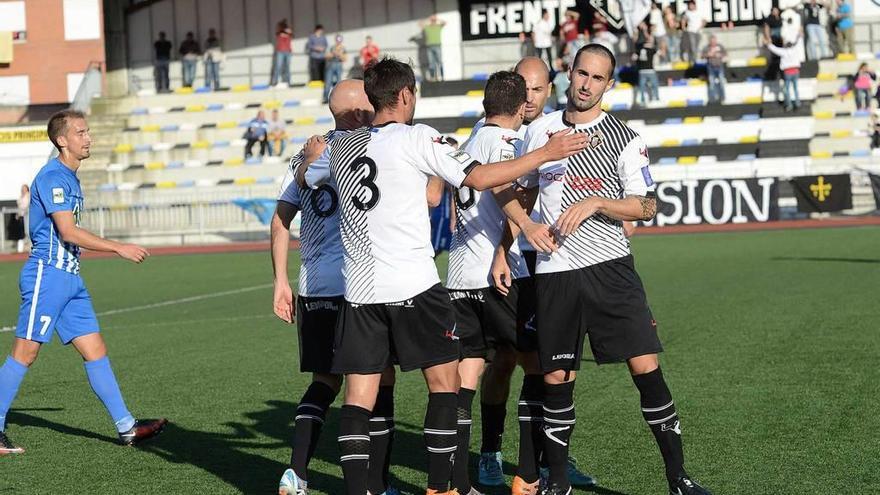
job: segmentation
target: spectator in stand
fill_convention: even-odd
[[[873,87],[873,83],[877,78],[876,73],[870,70],[867,63],[861,63],[853,77],[853,89],[855,94],[856,110],[870,110],[870,105],[871,91]]]
[[[159,32],[158,39],[154,44],[155,59],[154,64],[155,84],[157,93],[166,92],[170,90],[169,75],[170,56],[172,48],[171,42],[167,40],[165,32]]]
[[[826,28],[822,24],[823,13],[827,12],[826,6],[816,0],[810,0],[809,3],[804,4],[802,16],[806,27],[807,41],[807,51],[809,60],[818,60],[830,57],[831,53]]]
[[[764,18],[762,22],[761,32],[763,46],[767,47],[772,44],[777,47],[783,47],[782,36],[782,27],[783,23],[780,11],[777,7],[772,7],[770,15]],[[767,48],[768,61],[763,80],[764,85],[774,96],[778,102],[782,89],[780,83],[782,76],[780,66],[780,57]]]
[[[581,33],[580,26],[580,13],[575,10],[570,9],[565,12],[565,19],[559,27],[559,45],[557,51],[558,58],[563,58],[563,54],[573,56],[577,49],[572,50],[574,44],[577,42],[578,38],[584,36],[589,37],[589,31],[585,29]]]
[[[558,110],[566,108],[567,102],[567,93],[570,86],[569,74],[570,70],[570,66],[564,59],[558,58],[556,60],[556,73],[552,82],[552,86],[556,96],[556,109]]]
[[[577,38],[573,41],[567,44],[566,51],[562,57],[561,57],[566,63],[569,66],[573,65],[574,59],[579,49],[588,44],[588,40],[583,33],[579,33]]]
[[[652,33],[654,34],[655,42],[660,61],[664,63],[669,62],[668,36],[663,17],[663,14],[660,8],[656,3],[652,3],[650,13],[648,18]]]
[[[659,101],[659,82],[657,74],[654,68],[654,57],[657,51],[655,43],[655,39],[651,31],[650,25],[643,21],[639,24],[637,40],[635,46],[635,52],[632,56],[638,70],[640,101],[642,106],[647,106],[649,101]]]
[[[725,86],[726,82],[725,71],[725,65],[727,58],[727,53],[725,48],[719,43],[715,35],[711,35],[707,46],[702,50],[702,57],[707,61],[708,99],[709,103],[723,103],[725,99]]]
[[[519,36],[520,46],[520,58],[530,57],[537,56],[537,53],[532,32],[520,32]]]
[[[282,156],[285,148],[288,136],[286,132],[286,124],[285,120],[280,118],[278,110],[272,110],[271,119],[268,123],[267,129],[269,154],[273,156]]]
[[[30,187],[26,184],[22,184],[20,192],[20,196],[17,200],[16,204],[17,208],[16,212],[8,217],[6,228],[7,239],[16,242],[16,252],[20,253],[24,252],[26,236],[26,225],[27,217],[30,201]]]
[[[378,60],[380,51],[379,47],[374,42],[371,36],[367,35],[365,39],[365,44],[360,51],[360,57],[361,65],[365,68],[377,60]]]
[[[183,86],[191,88],[195,79],[197,64],[201,52],[198,41],[195,40],[193,32],[188,32],[184,40],[181,44],[179,50],[182,62],[182,68]]]
[[[594,16],[591,27],[592,35],[592,41],[601,44],[610,50],[613,54],[617,55],[617,47],[618,37],[609,31],[607,19],[598,10],[594,12]]]
[[[554,24],[550,19],[550,12],[544,9],[541,20],[536,23],[533,28],[535,44],[538,58],[542,58],[546,61],[548,68],[552,68],[553,58],[552,52],[553,40],[552,32],[554,28]]]
[[[326,61],[326,54],[328,47],[328,42],[322,25],[318,24],[308,39],[306,45],[306,49],[309,59],[309,81],[324,81]]]
[[[281,84],[290,85],[290,63],[292,56],[292,30],[286,19],[282,19],[276,26],[274,47],[275,51],[274,61],[272,74],[270,80],[270,85],[275,86]]]
[[[782,46],[782,33],[783,21],[779,7],[773,6],[770,14],[762,21],[762,27],[764,43],[771,43],[777,46]]]
[[[426,20],[419,21],[419,25],[423,32],[423,36],[428,58],[428,71],[430,79],[436,81],[442,81],[444,77],[442,54],[442,31],[446,23],[445,21],[439,19],[435,13]]]
[[[246,141],[245,150],[245,159],[250,158],[253,154],[252,150],[254,145],[259,142],[260,146],[260,156],[265,156],[267,151],[268,141],[267,137],[268,129],[268,122],[266,121],[264,111],[260,110],[255,118],[250,121],[243,137]]]
[[[869,132],[872,138],[871,141],[871,149],[873,150],[880,149],[880,107],[872,112],[869,124]]]
[[[783,72],[784,86],[784,102],[786,111],[791,111],[800,107],[799,93],[798,89],[801,51],[800,54],[797,48],[799,39],[797,39],[792,42],[786,42],[782,48],[776,46],[772,43],[765,43],[768,50],[780,57],[780,68]]]
[[[335,39],[335,43],[327,55],[327,62],[326,66],[323,102],[326,105],[329,101],[329,95],[335,85],[341,80],[343,63],[347,60],[347,56],[345,47],[343,43],[343,37],[337,33]]]
[[[670,63],[681,61],[681,26],[680,21],[673,10],[670,4],[663,9],[663,22],[667,35],[667,59]]]
[[[220,65],[224,58],[220,41],[216,33],[215,29],[211,28],[205,43],[204,63],[205,67],[205,86],[212,88],[214,90],[218,90],[220,86],[219,75],[219,71]]]
[[[693,64],[697,59],[703,30],[706,24],[706,21],[698,10],[695,1],[691,1],[682,17],[682,29],[685,35],[684,45],[682,49],[687,55],[687,61]]]
[[[838,48],[840,53],[855,54],[854,38],[853,37],[854,26],[852,5],[845,0],[838,0],[837,17],[837,25],[836,23],[838,42]]]

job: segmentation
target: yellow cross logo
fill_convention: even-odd
[[[824,176],[819,176],[816,184],[811,184],[810,189],[813,195],[813,196],[817,198],[819,202],[824,202],[826,198],[830,196],[832,185],[829,183],[825,183]]]

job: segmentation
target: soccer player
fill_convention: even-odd
[[[84,198],[76,173],[84,159],[89,158],[92,141],[84,114],[78,111],[64,110],[53,115],[48,122],[48,136],[60,155],[49,161],[37,174],[31,187],[29,230],[33,245],[32,251],[21,272],[19,284],[22,300],[12,351],[0,370],[0,454],[22,453],[23,449],[14,446],[5,433],[5,419],[24,376],[37,357],[42,344],[48,343],[56,331],[63,345],[72,344],[81,355],[90,385],[111,416],[123,445],[133,445],[159,434],[167,423],[166,419],[136,420],[126,406],[112,369],[89,294],[79,273],[81,248],[114,253],[137,264],[142,262],[150,255],[144,248],[101,238],[80,227]]]
[[[524,187],[538,187],[543,224],[534,224],[522,210],[511,218],[535,247],[552,245],[551,253],[538,253],[536,272],[538,347],[545,382],[544,419],[544,453],[550,466],[549,483],[543,495],[564,495],[572,493],[566,470],[570,440],[575,423],[574,381],[580,365],[584,336],[588,335],[596,363],[626,362],[641,398],[642,413],[657,442],[665,463],[670,495],[709,495],[709,491],[697,484],[685,471],[680,423],[672,397],[660,369],[657,355],[662,349],[642,283],[634,269],[633,260],[622,222],[652,219],[657,211],[654,184],[650,174],[647,148],[641,137],[624,123],[601,110],[602,95],[613,86],[614,54],[599,44],[590,44],[578,50],[571,68],[567,109],[547,115],[532,124],[526,133],[525,152],[546,144],[546,135],[566,128],[588,137],[589,145],[581,152],[566,159],[549,162],[520,180]]]
[[[329,158],[324,152],[326,144],[354,129],[367,125],[372,121],[373,110],[364,92],[362,80],[343,80],[335,86],[330,96],[329,106],[335,120],[335,128],[320,139],[311,138],[302,151],[292,158],[284,180],[271,226],[271,253],[275,277],[273,302],[275,314],[288,324],[297,319],[299,335],[300,371],[312,373],[312,381],[300,400],[295,417],[293,447],[289,469],[284,472],[279,485],[279,495],[304,495],[308,494],[307,467],[316,447],[327,411],[341,388],[342,376],[331,373],[335,325],[344,290],[342,245],[339,230],[338,193],[331,182],[315,190],[299,186],[309,164]],[[380,386],[376,407],[370,421],[372,444],[369,488],[375,495],[396,493],[388,484],[389,455],[393,430],[393,368],[388,368]],[[299,297],[294,300],[287,274],[290,224],[298,211],[302,212],[300,232],[300,248],[301,262],[298,287]]]
[[[510,381],[518,360],[516,350],[508,345],[500,345],[495,349],[493,359],[486,367],[481,386],[481,428],[482,438],[478,471],[479,483],[486,486],[504,486],[501,449],[506,413],[506,406],[510,390]],[[525,79],[526,87],[526,98],[523,124],[517,128],[517,149],[519,149],[529,124],[544,115],[545,104],[551,93],[552,85],[548,68],[545,62],[537,57],[525,57],[518,62],[513,70]],[[534,247],[521,236],[517,242],[529,272],[520,274],[520,299],[532,302],[520,306],[533,314],[519,315],[518,319],[525,320],[529,328],[534,328],[534,283],[530,280],[534,273],[536,256]],[[519,408],[532,409],[532,413],[519,415],[521,432],[531,429],[540,417],[543,385],[530,383],[525,393],[521,392]],[[573,486],[587,487],[595,484],[594,478],[578,470],[571,458],[567,467],[570,480]],[[514,479],[515,493],[521,486],[528,492],[532,483],[524,481],[521,475],[519,480]],[[529,216],[536,222],[540,221],[539,205],[535,204]],[[474,127],[473,136],[479,131],[485,121],[481,119]],[[539,470],[542,479],[547,477],[546,466]],[[539,442],[535,447],[539,455],[542,446]],[[503,284],[498,284],[498,288],[504,290]],[[524,448],[521,442],[520,451]]]
[[[549,160],[569,156],[583,148],[585,141],[562,133],[552,137],[545,146],[516,160],[485,166],[473,160],[466,152],[453,149],[432,127],[411,124],[415,109],[415,78],[411,66],[386,57],[365,71],[365,90],[376,114],[371,125],[334,140],[330,153],[330,171],[310,166],[305,179],[314,188],[331,176],[338,186],[344,258],[345,298],[340,314],[332,371],[346,375],[345,400],[341,411],[339,445],[347,495],[365,494],[370,445],[369,418],[374,405],[382,371],[396,358],[402,371],[422,369],[429,392],[424,433],[429,458],[428,495],[447,493],[456,444],[456,423],[459,347],[452,308],[447,291],[440,285],[432,249],[425,190],[430,176],[439,176],[457,188],[463,185],[481,190],[507,183]]]

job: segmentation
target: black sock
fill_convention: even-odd
[[[314,381],[308,388],[300,401],[296,411],[293,440],[293,447],[290,464],[296,475],[302,479],[307,481],[307,468],[316,447],[325,418],[327,410],[334,400],[337,394],[331,387],[324,383]]]
[[[567,466],[569,450],[569,443],[575,424],[575,414],[573,396],[575,381],[553,385],[545,384],[545,397],[543,409],[544,421],[544,452],[550,470],[549,481],[564,489],[570,486],[567,474]]]
[[[470,491],[471,487],[468,470],[469,466],[469,451],[471,434],[472,418],[472,405],[476,391],[471,389],[464,388],[460,388],[458,394],[457,419],[457,448],[453,467],[452,480],[452,488],[457,488],[460,494],[466,494]]]
[[[447,491],[457,446],[456,413],[458,399],[456,393],[430,393],[427,408],[424,426],[424,437],[429,459],[427,488],[443,492]]]
[[[634,375],[632,378],[640,393],[642,413],[656,440],[665,464],[667,479],[671,481],[684,474],[684,458],[681,437],[680,423],[671,394],[661,372],[660,368],[649,373],[641,375]]]
[[[542,375],[525,375],[518,403],[518,418],[520,431],[519,458],[517,470],[517,475],[529,484],[539,480],[538,465],[543,447],[543,416],[544,394],[544,383]]]
[[[347,495],[364,495],[367,491],[368,470],[370,450],[369,419],[371,414],[369,410],[354,405],[343,405],[341,409],[338,441],[340,452],[340,458]]]
[[[481,402],[481,447],[480,452],[497,452],[501,450],[502,441],[502,437],[504,430],[506,415],[506,402],[498,404],[490,404]]]
[[[376,402],[370,422],[370,461],[368,486],[370,493],[378,495],[386,491],[389,484],[390,453],[394,434],[394,385],[380,386]]]

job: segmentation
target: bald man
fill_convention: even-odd
[[[518,362],[528,372],[537,359],[537,353],[521,353],[508,346],[497,349],[482,378],[480,399],[481,405],[481,426],[482,436],[478,474],[479,483],[486,486],[499,486],[505,484],[502,468],[501,449],[511,378]],[[537,57],[525,57],[516,64],[514,71],[524,78],[526,85],[526,100],[523,124],[517,132],[517,150],[530,124],[544,115],[544,109],[552,90],[549,70],[545,62]],[[543,381],[526,377],[524,381],[519,400],[520,436],[531,436],[534,428],[530,421],[541,409]],[[537,481],[532,479],[522,479],[519,472],[512,482],[515,495],[527,495],[537,491]],[[594,478],[578,470],[572,461],[569,465],[569,477],[572,485],[584,487],[595,485]],[[521,237],[518,244],[528,267],[529,274],[534,275],[536,256],[535,248]],[[530,217],[537,222],[541,220],[535,201],[537,194],[532,190],[530,198],[523,197],[521,205],[531,210]],[[526,329],[534,330],[534,313],[526,315],[518,315],[518,319],[526,322]],[[527,281],[522,286],[532,289],[522,293],[519,297],[535,299],[534,284]],[[472,138],[484,124],[486,119],[482,119],[473,127]],[[546,478],[547,468],[540,468],[541,475]],[[505,287],[501,284],[497,287],[504,292]],[[520,458],[528,454],[520,452]],[[534,307],[527,304],[523,307]]]
[[[305,495],[307,491],[307,467],[318,440],[326,413],[341,388],[342,376],[330,373],[336,320],[344,289],[342,274],[343,254],[339,230],[338,195],[334,186],[328,183],[315,190],[300,185],[309,165],[320,167],[326,159],[325,148],[337,137],[370,123],[373,117],[373,110],[365,94],[362,80],[343,80],[332,90],[329,103],[336,127],[324,135],[312,137],[300,153],[291,158],[287,173],[283,181],[271,227],[271,251],[274,274],[274,312],[284,323],[298,323],[300,362],[300,371],[312,373],[312,381],[299,402],[294,423],[293,450],[289,468],[284,473],[279,484],[279,495]],[[396,493],[387,483],[387,468],[393,428],[393,370],[384,374],[371,427],[373,431],[370,456],[370,489],[373,494]],[[290,224],[298,211],[302,212],[300,235],[301,266],[299,271],[298,298],[294,298],[288,278],[287,260],[290,238]]]

